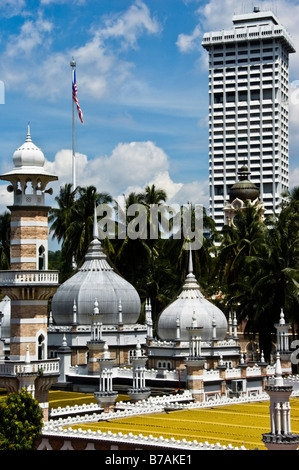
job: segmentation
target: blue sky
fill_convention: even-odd
[[[254,2],[249,0],[88,0],[0,0],[0,78],[5,84],[5,104],[0,104],[1,173],[12,169],[12,156],[15,149],[24,142],[29,121],[33,142],[44,152],[49,170],[58,175],[59,183],[54,188],[54,196],[60,185],[71,181],[71,105],[71,73],[70,60],[74,57],[77,63],[78,98],[84,115],[84,126],[76,119],[77,185],[94,184],[99,191],[108,191],[114,197],[132,190],[142,190],[146,184],[153,183],[167,191],[170,201],[181,203],[188,202],[208,204],[208,79],[207,54],[201,46],[202,34],[207,31],[232,28],[232,14],[250,11],[255,3],[264,9],[272,9],[290,33],[299,51],[299,2],[292,0]],[[297,130],[299,122],[299,99],[293,94],[290,104],[290,154],[291,186],[299,182],[299,139]],[[299,83],[299,66],[296,52],[291,56],[290,77],[294,94]],[[12,201],[5,183],[0,185],[0,212]]]

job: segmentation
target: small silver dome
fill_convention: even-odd
[[[32,142],[31,138],[29,124],[28,126],[28,130],[26,139],[23,145],[16,150],[13,155],[13,161],[16,168],[21,167],[34,166],[43,167],[45,163],[45,158],[43,152]]]
[[[181,341],[189,341],[189,333],[187,329],[192,326],[193,316],[196,320],[197,326],[202,328],[200,332],[201,339],[205,341],[210,340],[213,335],[213,320],[216,324],[216,335],[219,340],[224,339],[227,333],[227,321],[223,312],[216,306],[206,299],[201,292],[199,285],[192,271],[192,256],[190,250],[189,271],[181,291],[176,300],[175,300],[161,312],[158,322],[158,335],[161,340],[172,341],[176,339],[177,335],[177,319],[179,319],[180,325],[180,337]]]
[[[133,324],[137,322],[140,312],[141,305],[140,298],[135,288],[127,281],[113,270],[107,261],[106,255],[104,253],[100,241],[95,237],[91,243],[82,266],[76,273],[59,287],[52,300],[52,312],[55,323],[59,325],[71,325],[73,322],[73,308],[75,302],[77,309],[77,325],[89,325],[91,321],[90,316],[93,311],[95,299],[97,299],[100,313],[102,316],[102,323],[105,325],[117,325],[119,317],[119,304],[121,301],[122,309],[122,320],[124,324]]]

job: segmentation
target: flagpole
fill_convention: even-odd
[[[73,89],[72,92],[72,184],[73,192],[76,188],[76,171],[75,152],[75,118],[74,105],[75,105],[73,97]],[[72,68],[72,85],[74,82],[74,73],[76,65],[76,63],[74,59],[71,60],[70,65]]]

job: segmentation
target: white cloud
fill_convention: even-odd
[[[136,181],[142,187],[159,174],[168,170],[169,164],[168,158],[164,151],[150,141],[148,142],[142,142],[120,143],[114,148],[110,156],[100,156],[90,160],[83,154],[76,154],[76,164],[77,184],[80,186],[93,185],[97,187],[98,191],[107,191],[114,196],[127,190],[128,187],[136,186]],[[58,175],[60,184],[71,182],[72,172],[72,151],[66,149],[58,151],[53,162],[47,162],[46,168],[50,172]]]
[[[198,24],[194,29],[192,33],[190,35],[186,34],[183,33],[179,34],[176,44],[181,52],[185,53],[195,51],[193,50],[198,50],[201,44],[202,34],[201,28]]]
[[[47,37],[49,38],[49,33],[51,33],[53,26],[51,22],[44,19],[40,13],[35,21],[27,19],[23,25],[22,25],[20,33],[9,38],[6,49],[5,53],[5,57],[8,59],[15,57],[22,57],[25,55],[27,58],[30,53],[31,54],[33,50],[41,44],[45,45],[44,43]]]
[[[108,192],[115,199],[123,194],[127,195],[131,192],[140,192],[144,190],[145,186],[153,184],[157,187],[166,191],[169,202],[182,204],[188,202],[206,204],[208,183],[196,181],[185,184],[173,181],[169,172],[169,159],[165,152],[150,141],[140,142],[120,143],[113,150],[110,156],[100,156],[90,160],[83,154],[76,154],[76,164],[77,186],[83,186],[94,185],[99,192]],[[53,197],[58,194],[60,186],[72,181],[72,154],[71,150],[64,149],[57,152],[53,162],[46,162],[46,170],[57,175],[60,181],[51,184],[54,191]]]
[[[8,210],[7,207],[13,204],[13,195],[7,191],[7,187],[9,184],[9,182],[5,183],[7,184],[0,184],[0,214],[2,214]]]
[[[188,183],[183,184],[177,193],[172,198],[172,202],[175,202],[179,204],[184,204],[188,203],[197,204],[201,204],[207,208],[209,207],[209,193],[208,195],[209,186],[208,181],[204,180],[202,181],[195,181]]]
[[[0,5],[0,11],[3,16],[9,18],[21,14],[26,5],[25,0],[1,0]]]
[[[117,15],[106,16],[102,21],[88,30],[88,38],[83,45],[59,52],[52,52],[51,45],[52,36],[56,33],[56,25],[44,18],[42,8],[33,16],[25,21],[13,36],[6,38],[6,48],[0,56],[0,75],[7,88],[18,88],[21,82],[23,89],[36,98],[47,96],[50,100],[58,99],[66,94],[70,78],[70,69],[68,65],[72,56],[76,60],[78,68],[77,79],[79,90],[79,98],[84,90],[84,96],[100,99],[107,94],[114,97],[129,78],[133,78],[134,63],[123,59],[121,55],[123,49],[136,49],[138,45],[138,39],[144,34],[158,34],[161,29],[158,21],[154,18],[146,5],[141,0],[137,0],[130,7]],[[44,1],[45,5],[50,1]]]
[[[298,187],[299,185],[299,167],[297,167],[290,170],[289,179],[289,186],[290,190],[295,187]]]
[[[100,32],[100,36],[104,39],[113,39],[117,38],[122,40],[122,46],[125,48],[129,47],[132,48],[137,48],[137,40],[140,35],[144,33],[153,34],[157,34],[160,30],[160,26],[157,20],[151,16],[149,9],[141,0],[136,0],[135,4],[131,5],[126,12],[122,14],[114,15],[107,19],[105,23],[105,27]]]

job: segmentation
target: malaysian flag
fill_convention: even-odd
[[[77,94],[76,74],[76,70],[73,71],[73,76],[72,93],[73,99],[76,104],[78,112],[79,117],[82,124],[83,124],[83,114],[78,101]]]

